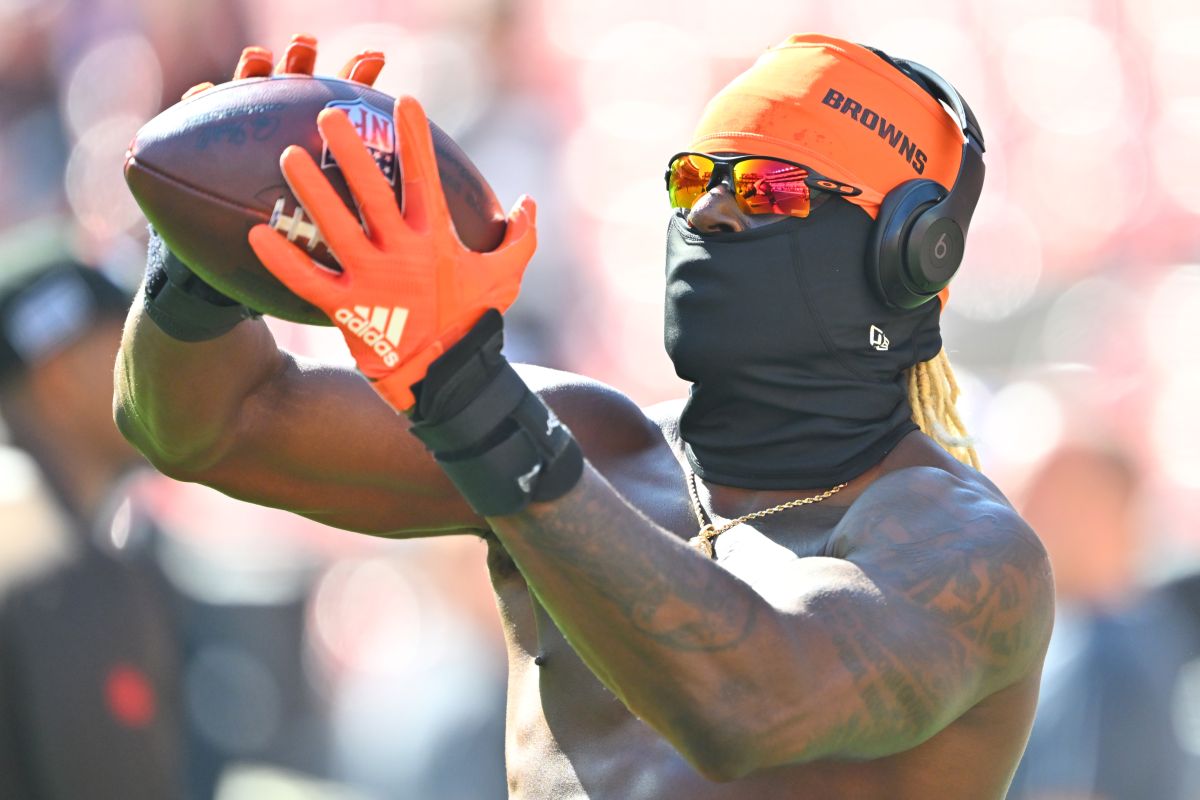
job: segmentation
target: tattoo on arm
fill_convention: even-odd
[[[888,510],[869,515],[863,522],[890,541],[849,556],[875,589],[855,603],[827,603],[814,612],[827,617],[835,650],[861,701],[858,708],[845,708],[839,739],[848,742],[899,740],[919,741],[949,722],[982,692],[996,690],[1020,677],[1040,652],[1048,634],[1052,591],[1043,550],[1012,512],[977,513],[972,517],[955,519],[946,531],[919,539],[906,533],[904,519]],[[944,509],[931,518],[946,519]]]
[[[655,525],[634,509],[589,485],[583,489],[583,496],[567,510],[561,510],[557,504],[537,511],[535,525],[521,524],[523,536],[541,553],[550,556],[564,569],[575,574],[594,591],[616,605],[631,626],[661,646],[682,651],[714,652],[733,648],[746,639],[754,629],[758,604],[751,591],[730,575],[656,537],[646,537],[645,543],[630,540],[629,531],[638,528],[649,529]],[[626,526],[625,536],[603,537],[602,532],[616,525]]]

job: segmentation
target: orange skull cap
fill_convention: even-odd
[[[813,34],[797,34],[763,53],[752,67],[734,79],[708,103],[693,138],[691,150],[711,153],[726,152],[769,156],[799,162],[831,178],[861,188],[862,194],[848,199],[875,217],[886,192],[908,179],[931,178],[949,189],[957,176],[964,141],[962,130],[948,111],[916,83],[870,50],[837,38]]]

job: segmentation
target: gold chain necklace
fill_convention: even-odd
[[[761,518],[792,508],[821,502],[835,495],[848,485],[845,481],[817,495],[796,499],[762,510],[750,513],[729,521],[718,527],[714,525],[700,502],[696,482],[695,471],[688,468],[688,487],[694,511],[701,528],[696,536],[689,540],[689,544],[710,559],[715,557],[714,541],[716,537],[738,525],[748,521]]]

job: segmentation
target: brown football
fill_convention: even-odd
[[[318,113],[326,107],[344,107],[395,190],[397,202],[401,201],[400,165],[391,97],[358,83],[334,78],[286,75],[224,83],[172,106],[147,123],[136,135],[125,160],[125,178],[142,211],[171,249],[201,277],[217,289],[260,312],[302,323],[329,324],[323,312],[292,293],[262,266],[247,242],[248,231],[258,223],[271,223],[305,245],[317,261],[334,269],[339,267],[299,208],[279,169],[279,156],[292,143],[304,147],[314,158],[348,207],[355,209],[351,194],[315,127]],[[457,144],[437,126],[430,123],[441,183],[459,239],[469,248],[486,252],[498,246],[505,232],[505,214],[490,186]]]

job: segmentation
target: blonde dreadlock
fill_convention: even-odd
[[[958,460],[975,468],[979,468],[979,460],[970,438],[956,409],[956,404],[960,390],[946,353],[943,348],[935,357],[927,361],[918,363],[909,369],[907,374],[909,400],[912,411],[912,419],[924,433],[932,438]]]

